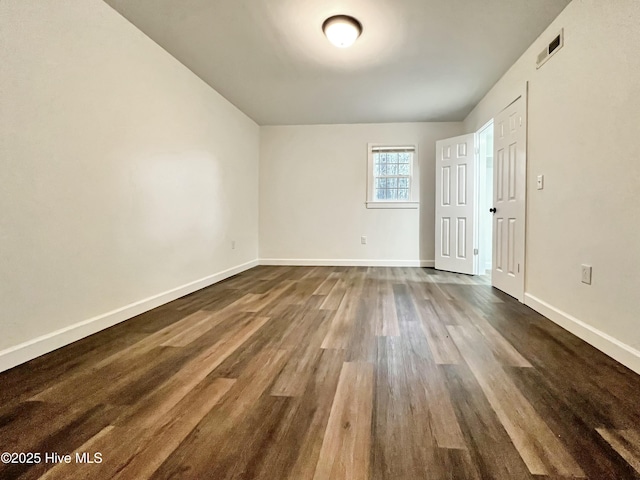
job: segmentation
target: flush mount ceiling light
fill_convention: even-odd
[[[338,15],[327,18],[324,22],[322,26],[323,31],[332,44],[340,48],[346,48],[352,45],[361,34],[362,32],[362,26],[358,20],[350,16],[344,15]]]

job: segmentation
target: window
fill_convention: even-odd
[[[369,144],[367,208],[418,208],[418,197],[417,152],[416,146],[386,146]]]

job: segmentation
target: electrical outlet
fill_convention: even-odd
[[[367,238],[364,234],[362,237],[361,235],[361,243],[362,245],[366,245],[367,243]]]
[[[231,242],[231,249],[234,250],[235,250],[236,246],[236,242],[237,241],[233,240]]]
[[[539,190],[543,190],[544,186],[544,175],[538,175],[537,178],[537,189]]]
[[[586,284],[591,285],[592,281],[592,267],[588,265],[582,265],[581,268],[581,281]]]

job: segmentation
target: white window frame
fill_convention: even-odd
[[[409,209],[417,209],[419,206],[419,188],[420,184],[418,145],[392,145],[388,144],[368,143],[367,193],[366,208]],[[375,200],[375,182],[373,152],[378,148],[387,149],[391,150],[396,149],[413,149],[413,158],[411,163],[410,184],[410,200]]]

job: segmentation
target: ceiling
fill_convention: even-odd
[[[104,0],[141,30],[260,125],[273,125],[434,121],[458,121],[463,119],[491,87],[571,0]],[[321,31],[322,21],[336,13],[355,16],[363,25],[363,34],[351,48],[339,49],[330,44]]]

